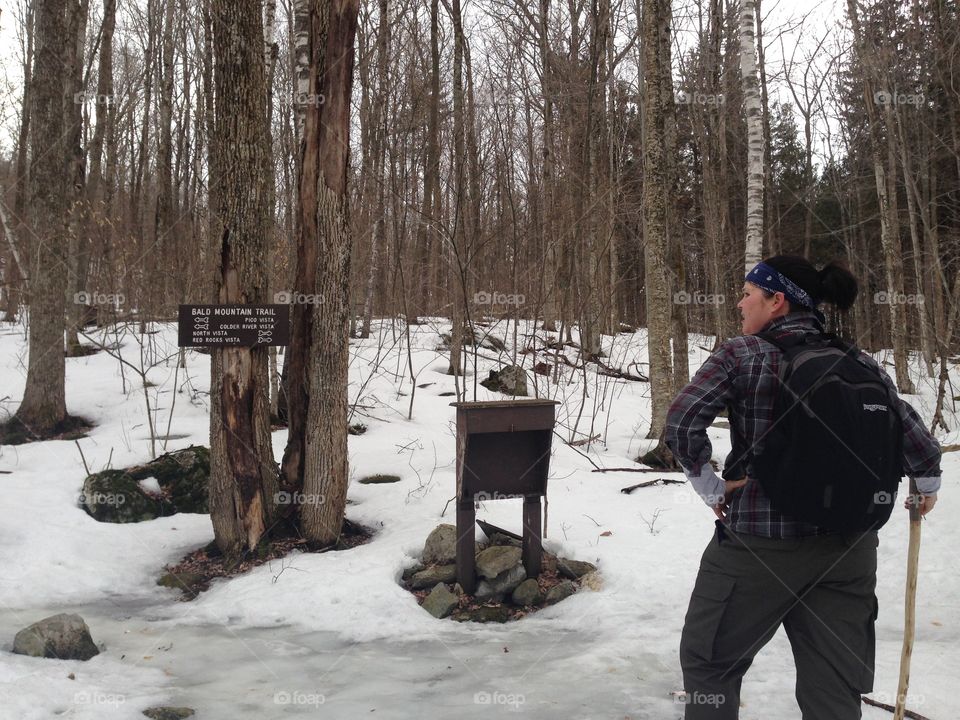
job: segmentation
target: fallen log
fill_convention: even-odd
[[[686,484],[686,481],[677,480],[668,478],[658,478],[653,480],[640,483],[620,489],[623,494],[629,494],[633,491],[639,488],[652,486],[661,483],[665,485],[672,484]]]

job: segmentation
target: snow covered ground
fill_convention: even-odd
[[[0,449],[0,583],[0,720],[46,720],[57,717],[132,720],[153,704],[195,707],[198,720],[308,716],[339,718],[490,717],[667,719],[683,717],[670,692],[682,687],[676,647],[700,555],[713,530],[713,516],[687,485],[643,488],[627,496],[619,490],[651,476],[595,472],[584,454],[600,467],[624,467],[648,447],[649,387],[564,367],[559,385],[537,378],[540,395],[560,399],[558,434],[568,440],[601,434],[601,441],[574,449],[555,438],[548,492],[547,548],[598,565],[605,580],[600,592],[586,591],[514,624],[480,625],[434,620],[397,583],[402,570],[416,561],[428,532],[440,522],[454,522],[453,507],[443,509],[454,493],[454,420],[445,355],[437,350],[442,323],[412,329],[416,385],[412,419],[407,420],[411,389],[403,334],[386,323],[372,339],[352,341],[351,398],[359,406],[353,419],[369,426],[365,435],[350,437],[350,518],[378,530],[371,543],[345,552],[294,555],[225,582],[220,580],[193,602],[178,603],[176,592],[154,585],[163,567],[214,537],[208,516],[182,514],[127,526],[97,523],[77,506],[85,469],[75,442],[53,441]],[[941,500],[923,528],[917,628],[908,706],[933,720],[960,716],[960,702],[952,686],[960,666],[958,578],[953,561],[958,540],[957,453],[946,454]],[[103,352],[67,361],[67,408],[97,425],[79,444],[91,472],[149,460],[150,440],[143,392],[136,375]],[[130,364],[148,367],[150,406],[159,435],[171,434],[166,451],[208,442],[209,357],[189,351],[187,369],[176,371],[176,328],[162,325],[154,335],[109,331]],[[907,541],[906,511],[899,511],[881,534],[876,699],[893,703],[899,667]],[[800,717],[793,696],[794,670],[789,646],[782,631],[759,655],[743,685],[743,720],[786,720]],[[80,612],[105,650],[87,663],[29,658],[10,654],[15,631],[54,612]],[[24,387],[26,348],[22,327],[0,327],[0,418],[16,410]],[[646,371],[646,343],[643,331],[607,340],[610,365]],[[521,501],[485,502],[477,517],[519,530]],[[908,398],[929,422],[936,388],[916,370],[921,395]],[[480,379],[511,354],[481,349]],[[362,485],[355,480],[380,471],[403,476],[400,484]],[[730,447],[725,430],[714,429],[715,456],[721,461]],[[704,338],[692,338],[691,368],[697,368],[706,355]],[[491,330],[513,349],[513,328],[501,323]],[[864,718],[890,718],[885,711],[864,707]],[[286,433],[274,433],[275,454],[280,458]],[[477,385],[476,399],[501,399]],[[472,365],[467,398],[474,399]],[[516,356],[529,369],[533,355]],[[940,441],[958,442],[955,432]]]

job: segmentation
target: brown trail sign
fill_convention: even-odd
[[[220,305],[180,305],[178,316],[178,346],[183,347],[199,346],[212,347],[286,346],[289,342],[290,330],[290,306],[283,304],[224,304]]]

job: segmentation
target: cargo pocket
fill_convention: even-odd
[[[681,658],[685,663],[689,661],[697,662],[712,661],[716,651],[716,638],[732,592],[736,583],[736,578],[714,572],[701,570],[692,593],[681,639]]]

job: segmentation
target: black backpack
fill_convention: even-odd
[[[771,333],[759,333],[759,337],[782,349],[783,355],[771,426],[760,440],[753,461],[753,471],[776,511],[831,531],[858,531],[880,528],[891,516],[895,494],[903,472],[902,462],[903,427],[895,406],[896,394],[885,385],[878,372],[858,360],[859,349],[832,335],[794,333],[778,337]]]

